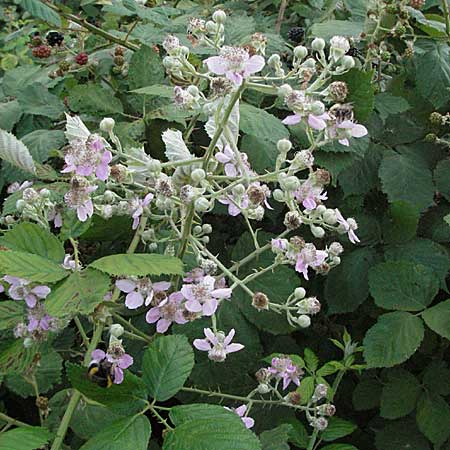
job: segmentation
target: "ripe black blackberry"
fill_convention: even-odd
[[[295,43],[301,43],[305,35],[305,29],[301,27],[294,27],[289,30],[288,35],[288,39],[294,42]]]
[[[360,50],[356,47],[349,47],[351,48],[347,51],[346,55],[354,57],[357,57],[361,55],[361,54]]]
[[[64,36],[62,33],[55,31],[51,31],[47,34],[46,39],[48,44],[53,47],[57,45],[61,45],[64,40]]]

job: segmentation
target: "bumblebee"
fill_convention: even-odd
[[[104,359],[98,362],[96,361],[91,362],[88,368],[87,375],[90,380],[95,383],[101,387],[110,388],[115,380],[113,364]]]
[[[346,120],[353,120],[354,116],[353,111],[353,107],[351,103],[339,103],[334,105],[330,108],[329,112],[333,119],[334,119],[339,123],[340,123]]]

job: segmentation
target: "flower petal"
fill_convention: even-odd
[[[218,306],[218,302],[216,299],[212,298],[205,301],[202,308],[202,311],[205,316],[212,316],[216,311]]]
[[[128,354],[124,354],[120,359],[118,362],[118,366],[122,369],[126,369],[127,368],[133,364],[133,358],[132,356]]]
[[[136,309],[143,305],[144,304],[144,300],[143,295],[138,292],[134,291],[127,294],[125,302],[125,306],[130,309]]]
[[[263,57],[259,55],[255,55],[251,57],[244,64],[245,75],[247,75],[255,73],[261,71],[265,65],[265,61]]]
[[[104,351],[100,349],[95,349],[91,354],[91,358],[94,360],[99,361],[104,359],[106,355]]]
[[[214,57],[207,58],[204,62],[207,66],[210,71],[218,75],[223,75],[228,69],[228,63],[223,57],[217,56],[212,56]]]
[[[301,118],[298,114],[294,114],[294,115],[287,116],[282,122],[283,124],[288,125],[295,125],[301,122]]]
[[[193,342],[194,347],[199,350],[202,351],[209,351],[211,348],[211,346],[207,339],[195,339]]]
[[[160,309],[157,307],[153,307],[147,312],[146,317],[146,322],[149,323],[154,323],[160,319],[161,317]]]
[[[156,328],[158,333],[165,333],[168,329],[172,322],[166,319],[163,319],[163,318],[159,320],[157,324],[157,328]]]
[[[352,131],[352,136],[357,138],[365,136],[368,134],[368,130],[363,125],[357,124],[353,126]]]
[[[234,344],[231,344],[226,347],[226,351],[227,353],[231,353],[236,352],[242,350],[245,346],[241,344],[237,343],[232,343]]]
[[[128,279],[120,279],[122,280],[117,280],[115,284],[117,288],[121,291],[125,293],[129,293],[135,289],[137,285],[135,281]]]

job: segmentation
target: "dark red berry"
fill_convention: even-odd
[[[75,62],[79,65],[86,65],[88,62],[88,55],[85,53],[79,53],[75,58]]]
[[[59,32],[55,31],[52,31],[47,34],[46,39],[48,44],[53,47],[59,45],[57,46],[61,45],[64,40],[64,35]]]
[[[51,54],[51,49],[49,46],[45,45],[40,45],[38,46],[33,48],[32,51],[33,56],[39,58],[43,59],[48,58]]]

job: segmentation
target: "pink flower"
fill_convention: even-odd
[[[140,218],[144,212],[144,208],[149,205],[154,196],[152,193],[148,193],[142,200],[136,198],[132,200],[130,207],[133,220],[132,229],[137,229],[140,222]]]
[[[29,181],[24,181],[21,185],[19,182],[15,182],[9,185],[7,189],[7,193],[10,194],[23,190],[33,185],[33,182]]]
[[[247,417],[245,414],[247,410],[247,406],[245,405],[241,405],[241,406],[237,408],[233,408],[223,407],[226,409],[237,414],[240,418],[241,417],[242,421],[246,427],[247,428],[249,429],[253,427],[255,423],[254,419],[250,417]]]
[[[103,151],[104,145],[102,138],[96,135],[90,135],[88,139],[80,139],[72,140],[65,156],[66,167],[60,172],[65,173],[70,173],[75,172],[76,175],[85,176],[89,176],[95,173],[97,178],[104,181],[108,178],[110,171],[109,164],[112,159],[112,153],[109,151]]]
[[[249,205],[249,199],[247,194],[238,197],[234,195],[228,195],[219,199],[219,202],[225,205],[228,205],[228,214],[233,217],[237,216],[241,214],[242,210],[247,208]]]
[[[95,186],[79,186],[73,183],[72,184],[71,190],[67,192],[64,196],[65,203],[72,209],[76,209],[78,218],[81,222],[85,222],[88,218],[92,216],[94,211],[93,203],[91,199],[90,194],[95,191],[99,187]]]
[[[232,149],[231,149],[229,145],[225,145],[224,149],[216,153],[215,156],[216,160],[223,164],[224,164],[224,170],[226,175],[230,177],[235,177],[239,175],[241,176],[244,175],[236,160],[236,156]],[[251,169],[250,165],[248,162],[248,157],[246,153],[240,152],[241,159],[244,167],[245,173],[249,175],[253,175],[254,173]]]
[[[125,306],[130,309],[136,309],[140,307],[144,304],[147,306],[151,303],[155,293],[167,291],[171,286],[170,282],[158,282],[154,283],[148,278],[137,279],[129,278],[124,278],[126,279],[117,280],[115,284],[119,290],[127,294],[125,301]]]
[[[306,244],[298,254],[295,269],[297,272],[302,273],[305,279],[308,280],[308,268],[311,267],[313,268],[318,267],[324,262],[327,256],[327,252],[319,250],[312,244]]]
[[[181,293],[187,301],[185,306],[188,311],[196,313],[201,312],[206,316],[212,316],[218,308],[218,299],[231,298],[232,290],[229,288],[222,288],[216,289],[215,287],[216,281],[214,277],[207,275],[197,283],[193,284],[185,284],[182,286]]]
[[[91,355],[92,359],[90,364],[94,363],[99,363],[104,360],[105,360],[112,364],[112,366],[114,373],[114,384],[120,384],[123,382],[124,376],[123,370],[129,368],[133,363],[133,359],[131,355],[126,354],[122,347],[120,343],[110,345],[107,353],[100,349],[94,350]]]
[[[268,369],[269,372],[277,378],[283,380],[283,389],[286,389],[289,385],[292,382],[298,386],[300,385],[300,377],[303,373],[303,371],[293,364],[292,359],[285,357],[280,358],[276,357],[272,359],[271,365]]]
[[[204,328],[204,333],[207,339],[195,339],[193,342],[194,347],[201,351],[207,351],[209,359],[216,362],[223,362],[229,353],[237,352],[244,348],[244,345],[236,343],[230,344],[235,334],[235,330],[233,328],[226,336],[223,332],[219,331],[215,333],[209,328]]]
[[[51,291],[50,287],[43,285],[39,285],[32,288],[29,286],[31,281],[24,279],[7,275],[5,275],[2,279],[10,284],[8,291],[8,295],[14,300],[24,300],[29,308],[34,308],[37,304],[39,299],[45,299]]]
[[[348,218],[346,221],[338,209],[335,209],[336,217],[338,222],[342,228],[344,232],[347,232],[349,239],[351,243],[355,244],[360,242],[360,240],[357,236],[354,231],[358,228],[358,226],[356,222],[353,218]]]
[[[44,306],[41,302],[33,308],[28,310],[28,320],[29,322],[27,328],[28,332],[44,331],[55,330],[57,323],[57,319],[47,314],[45,310]]]
[[[319,201],[323,200],[327,200],[327,192],[323,193],[323,188],[320,186],[315,186],[310,180],[306,180],[299,188],[294,194],[297,201],[302,203],[302,204],[306,209],[311,210],[315,209],[317,206]]]
[[[320,115],[316,115],[309,113],[307,115],[308,119],[307,121],[309,126],[314,129],[319,131],[325,129],[327,126],[326,120],[330,120],[330,116],[326,113]],[[302,118],[302,115],[296,113],[286,117],[282,122],[283,124],[288,125],[295,125],[301,122]]]
[[[149,323],[153,323],[157,322],[157,333],[165,333],[173,322],[179,324],[184,324],[188,322],[184,317],[183,313],[185,309],[183,304],[184,298],[181,292],[175,292],[171,294],[157,306],[150,309],[146,315],[146,321]]]
[[[208,58],[204,61],[210,71],[218,75],[224,75],[236,85],[240,86],[245,78],[254,73],[256,73],[262,70],[265,64],[265,60],[262,56],[256,55],[250,57],[248,51],[240,47],[235,47],[225,46],[221,48],[220,56],[215,56]]]
[[[366,136],[368,133],[367,129],[362,125],[354,123],[353,120],[345,120],[337,123],[328,129],[328,136],[331,138],[337,138],[340,144],[346,146],[350,145],[348,138],[353,137],[358,138]]]
[[[272,251],[276,253],[285,252],[288,248],[288,241],[285,239],[277,238],[271,240],[271,245]]]

